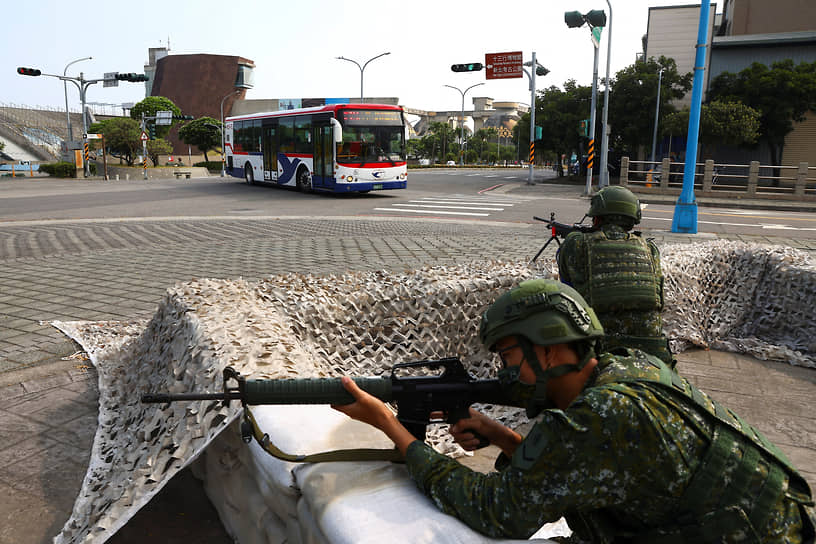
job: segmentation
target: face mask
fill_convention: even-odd
[[[532,399],[535,391],[535,386],[530,384],[526,384],[520,381],[520,366],[509,366],[498,371],[498,378],[506,401],[509,406],[523,407],[526,408]]]

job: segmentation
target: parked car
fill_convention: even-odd
[[[456,165],[455,161],[451,160],[449,160],[446,162],[446,166],[456,166]]]

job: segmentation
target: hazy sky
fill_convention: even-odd
[[[68,75],[101,78],[105,72],[142,72],[150,47],[166,46],[169,38],[171,54],[210,53],[242,56],[255,61],[255,87],[248,92],[247,98],[359,97],[360,69],[350,62],[334,59],[340,55],[362,63],[385,51],[392,53],[369,63],[364,72],[365,96],[399,97],[401,105],[427,110],[460,109],[462,96],[445,84],[464,89],[481,81],[486,83],[466,93],[465,108],[470,109],[473,96],[488,96],[497,101],[530,102],[527,78],[485,81],[484,72],[452,73],[451,63],[484,62],[485,53],[522,51],[527,62],[533,50],[551,73],[537,80],[538,90],[573,78],[585,86],[591,83],[593,51],[588,27],[569,29],[564,22],[564,11],[608,10],[606,0],[524,0],[484,1],[372,0],[222,1],[202,0],[75,3],[62,0],[29,0],[10,4],[5,11],[9,16],[0,35],[0,103],[64,107],[63,84],[57,78],[17,76],[16,67],[26,66],[61,75],[69,61],[93,55],[92,60],[77,63],[68,68]],[[649,6],[694,4],[676,0],[610,0],[613,9],[611,74],[632,63],[642,49],[641,38],[646,33]],[[144,96],[144,84],[120,82],[119,88],[103,88],[101,82],[89,87],[87,102],[118,103],[140,101]],[[607,29],[601,39],[599,76],[606,74]],[[69,105],[79,109],[79,94],[69,82]]]

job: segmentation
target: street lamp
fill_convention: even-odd
[[[371,58],[365,62],[362,66],[356,61],[352,59],[346,58],[342,56],[336,57],[336,59],[348,61],[354,63],[360,70],[360,100],[362,104],[364,102],[363,83],[363,73],[366,66],[372,61],[383,56],[391,54],[390,52],[386,52]]]
[[[231,96],[239,93],[242,90],[240,89],[235,89],[222,98],[220,106],[221,124],[221,146],[222,166],[221,173],[220,177],[225,177],[225,138],[224,117],[224,113],[223,109],[224,105],[224,101]]]
[[[68,140],[73,141],[72,125],[71,122],[69,109],[68,105],[67,90],[67,82],[63,79],[66,112],[67,120]],[[94,57],[89,56],[83,58],[77,59],[67,64],[65,67],[63,76],[67,76],[67,70],[72,64],[86,60],[90,60]],[[84,110],[82,113],[84,117]]]
[[[565,13],[565,22],[569,28],[576,28],[581,26],[586,22],[591,31],[594,55],[589,135],[590,133],[587,167],[587,180],[584,195],[588,197],[591,193],[592,175],[594,161],[597,97],[597,86],[598,60],[600,36],[601,28],[606,25],[606,14],[601,10],[592,10],[586,14],[582,14],[576,11]]]
[[[536,59],[536,53],[532,51],[532,60],[523,64],[532,68],[530,73],[523,66],[522,69],[527,76],[529,81],[529,86],[531,93],[530,126],[530,151],[528,185],[534,184],[534,153],[535,131],[535,101],[536,103],[535,90],[536,86],[535,81],[535,75],[543,76],[549,73],[548,69],[538,63]],[[536,69],[532,70],[533,66]]]
[[[650,167],[654,168],[656,144],[658,124],[659,117],[660,99],[661,92],[662,74],[664,69],[662,67],[659,71],[659,75],[657,91],[655,119],[652,143],[651,160],[652,166]],[[662,175],[666,175],[669,173],[665,173]]]
[[[611,44],[612,32],[612,9],[610,0],[606,0],[609,10],[608,26],[607,55],[604,98],[604,103],[602,127],[601,169],[599,177],[599,187],[604,187],[609,185],[608,165],[608,119],[609,99],[610,77]]]
[[[460,166],[463,166],[464,152],[464,101],[465,95],[469,90],[473,88],[485,84],[483,83],[477,83],[467,88],[463,91],[457,87],[449,85],[443,85],[456,90],[460,93],[462,98],[461,107],[461,121],[460,128],[461,126],[460,161]]]

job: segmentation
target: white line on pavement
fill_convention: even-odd
[[[434,211],[419,209],[416,210],[412,209],[379,208],[373,209],[377,211],[400,212],[427,213],[439,214],[454,215],[471,216],[486,217],[490,214],[482,213],[451,212],[449,211]]]
[[[454,209],[478,210],[493,211],[501,211],[505,208],[481,207],[457,206],[431,205],[429,204],[409,204],[397,203],[393,206],[398,207],[406,206],[404,207],[427,208]]]

